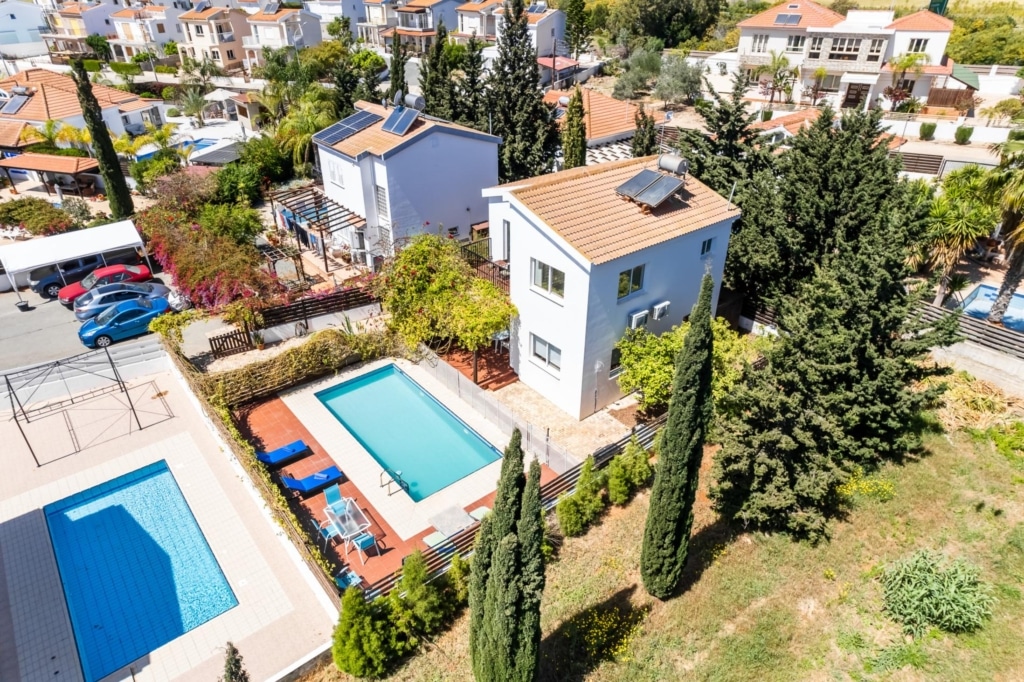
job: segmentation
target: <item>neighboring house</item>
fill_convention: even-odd
[[[497,12],[503,5],[504,0],[472,0],[456,7],[458,19],[457,26],[452,35],[457,42],[465,44],[472,35],[476,35],[479,40],[494,43],[497,39],[497,26],[500,16]]]
[[[616,380],[621,366],[615,346],[629,327],[642,327],[661,334],[687,317],[698,297],[702,275],[708,271],[715,279],[715,307],[733,222],[740,216],[739,209],[693,177],[681,176],[659,169],[659,157],[646,157],[568,170],[487,189],[492,257],[509,262],[510,296],[520,315],[511,328],[510,363],[521,380],[571,416],[582,419],[622,397]]]
[[[0,157],[4,157],[21,154],[22,148],[32,143],[22,138],[25,129],[29,124],[23,121],[9,120],[0,120]]]
[[[354,23],[357,34],[357,38],[372,46],[385,47],[385,39],[382,34],[387,30],[398,25],[398,16],[396,10],[398,4],[397,0],[363,0],[364,13],[360,20]]]
[[[16,58],[37,56],[47,54],[47,47],[41,34],[50,32],[41,7],[26,0],[0,0],[0,51],[6,56]]]
[[[75,2],[44,4],[43,12],[49,29],[40,34],[46,44],[52,59],[61,62],[73,57],[90,54],[92,50],[85,42],[88,36],[96,34],[112,39],[116,37],[110,15],[124,7],[114,0],[103,0],[99,2]]]
[[[462,239],[470,235],[470,225],[487,220],[488,203],[482,196],[483,189],[497,183],[499,138],[465,127],[420,115],[412,109],[393,109],[362,101],[356,103],[356,114],[314,135],[324,192],[314,192],[297,204],[278,197],[276,221],[294,230],[301,244],[323,255],[346,252],[354,263],[376,267],[381,260],[394,254],[394,243],[427,231]],[[408,128],[391,126],[403,116]]]
[[[810,128],[820,115],[821,110],[816,108],[810,108],[786,114],[768,121],[758,121],[751,125],[751,129],[761,131],[762,135],[766,137],[768,142],[788,147],[787,141],[798,135],[801,130]],[[890,151],[894,151],[907,142],[905,138],[888,133],[883,133],[878,140],[884,140]]]
[[[565,13],[556,9],[549,9],[545,3],[540,2],[527,7],[528,32],[538,57],[549,57],[553,55],[568,55],[567,48],[564,40],[566,21]],[[503,7],[494,11],[497,17],[495,22],[496,36],[500,37],[502,30]]]
[[[235,106],[238,119],[244,128],[254,131],[262,127],[262,123],[260,120],[260,115],[263,110],[262,106],[252,93],[236,93],[230,97]]]
[[[894,57],[910,53],[924,54],[927,64],[919,74],[908,73],[900,85],[916,97],[926,99],[933,88],[954,89],[967,87],[971,83],[955,82],[965,76],[965,70],[957,68],[944,53],[954,22],[929,11],[921,11],[895,20],[893,11],[851,10],[844,16],[808,0],[784,2],[739,23],[740,37],[736,53],[721,53],[707,58],[707,64],[726,70],[739,70],[755,76],[758,69],[769,64],[773,53],[787,56],[790,66],[800,70],[790,95],[793,100],[807,99],[819,68],[827,72],[818,89],[833,106],[855,108],[872,106],[894,80],[888,62]],[[787,95],[780,93],[775,96],[784,101]]]
[[[43,69],[30,69],[0,81],[0,125],[24,123],[41,129],[50,118],[77,128],[84,128],[85,124],[74,81],[70,77]],[[162,122],[161,112],[162,100],[142,99],[136,95],[95,83],[92,88],[101,108],[104,121],[114,136],[122,135],[129,125],[138,130],[147,122],[159,126]]]
[[[353,38],[362,37],[358,27],[366,21],[366,13],[363,0],[304,0],[303,5],[305,10],[319,17],[323,36],[327,36],[327,26],[336,18],[348,19],[351,33]]]
[[[241,69],[244,55],[242,41],[244,36],[248,36],[250,27],[247,21],[249,15],[241,9],[210,7],[206,0],[200,0],[193,9],[181,15],[180,20],[184,28],[184,42],[179,44],[179,53],[184,60],[186,56],[198,61],[209,60],[225,70]]]
[[[396,39],[411,47],[414,53],[425,53],[436,37],[438,25],[443,22],[447,30],[452,31],[457,27],[456,7],[460,4],[458,0],[410,0],[399,4],[395,9],[397,24],[380,32],[380,37],[388,44],[393,44]]]
[[[129,62],[137,54],[151,53],[158,58],[164,58],[164,47],[169,41],[180,42],[183,38],[183,29],[178,17],[185,11],[176,5],[159,6],[154,4],[121,9],[111,15],[115,32],[117,37],[109,40],[116,60]]]
[[[635,119],[640,107],[630,101],[619,100],[584,86],[581,90],[588,147],[597,147],[616,142],[631,140],[636,130]],[[555,109],[555,116],[559,126],[564,123],[566,110],[573,91],[549,90],[544,95],[544,102]],[[666,121],[664,112],[659,110],[648,111],[654,118],[656,125],[661,126]]]
[[[292,8],[282,8],[275,3],[247,17],[250,34],[243,37],[242,42],[244,49],[243,63],[248,70],[263,64],[263,49],[268,48],[278,49],[287,48],[297,49],[318,44],[322,41],[322,31],[319,17],[306,11]]]

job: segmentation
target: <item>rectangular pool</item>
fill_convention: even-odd
[[[161,461],[46,506],[44,510],[74,633],[84,678],[91,682],[106,676],[237,605],[236,598],[165,461]]]
[[[986,319],[998,294],[998,288],[983,284],[977,286],[964,300],[962,307],[965,314],[978,319]],[[1018,331],[1024,332],[1024,296],[1014,293],[1003,319],[1004,327]]]
[[[407,484],[409,497],[418,502],[500,458],[500,453],[394,364],[390,364],[318,393],[316,397],[360,443],[383,468],[393,475],[398,474]]]

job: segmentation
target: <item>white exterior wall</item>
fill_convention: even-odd
[[[458,23],[458,16],[455,8],[462,3],[455,0],[445,0],[428,9],[427,12],[431,17],[431,28],[435,29],[442,20],[446,28],[450,32],[456,30]]]
[[[661,334],[688,317],[697,299],[703,274],[710,271],[716,285],[712,308],[716,307],[732,221],[722,222],[601,265],[592,265],[565,241],[514,200],[510,202],[496,196],[490,203],[490,229],[493,258],[500,259],[507,253],[510,263],[510,296],[520,313],[510,341],[510,363],[522,381],[569,414],[582,419],[622,397],[615,376],[611,376],[611,354],[615,344],[625,334],[630,314],[646,309],[652,313],[646,329]],[[563,300],[532,288],[532,263],[533,258],[565,273],[565,295]],[[533,358],[531,334],[561,349],[562,367],[556,372]],[[638,265],[645,265],[643,289],[621,299],[617,299],[619,273]],[[661,320],[653,320],[653,305],[669,300],[670,312]],[[712,253],[700,256],[702,241],[713,238]],[[509,220],[510,250],[505,251],[503,221]]]
[[[483,15],[477,12],[459,12],[458,17],[457,32],[468,34],[476,33],[478,37],[482,37],[487,34],[484,26]]]
[[[350,30],[354,39],[357,35],[357,23],[362,22],[365,15],[363,2],[355,0],[314,0],[303,2],[305,10],[318,17],[321,28],[321,36],[327,35],[326,27],[336,18],[347,17],[350,23]],[[306,43],[311,45],[316,43]]]
[[[0,5],[0,52],[13,57],[44,55],[48,50],[40,35],[41,32],[48,32],[42,10],[38,5],[18,0],[4,0]]]
[[[324,185],[324,191],[329,198],[362,217],[367,218],[367,214],[363,191],[363,171],[359,164],[329,149],[318,145],[319,159]]]
[[[950,32],[901,31],[897,30],[890,40],[886,56],[886,62],[893,57],[909,52],[911,41],[917,39],[924,39],[928,40],[925,53],[928,57],[928,64],[935,65],[940,64],[948,43]]]
[[[766,28],[742,28],[737,51],[741,55],[761,55],[770,56],[771,51],[782,53],[786,51],[787,42],[790,35],[807,35],[807,31],[799,30],[785,30]],[[755,35],[768,35],[767,44],[763,52],[753,52]],[[803,60],[803,53],[787,53],[791,66],[798,66]]]
[[[556,53],[556,41],[563,41],[565,32],[565,14],[561,11],[552,11],[535,25],[530,25],[530,34],[538,55],[545,56]]]

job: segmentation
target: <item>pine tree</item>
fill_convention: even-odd
[[[397,39],[393,41],[392,54],[389,71],[390,71],[390,83],[387,95],[388,102],[392,102],[398,92],[408,93],[406,78],[406,67],[408,60],[408,53],[404,42]]]
[[[336,114],[343,118],[352,114],[354,110],[355,94],[360,85],[359,80],[359,74],[353,65],[350,58],[346,57],[337,61],[329,70],[328,78],[333,86],[329,91],[334,103]]]
[[[447,31],[442,21],[438,26],[436,36],[421,64],[420,79],[420,89],[425,101],[424,113],[449,121],[454,119],[456,101],[455,90],[455,83],[452,77],[452,68],[445,47],[447,43]]]
[[[544,541],[544,525],[540,489],[541,465],[534,459],[531,463],[522,500],[522,510],[517,530],[520,559],[521,596],[519,611],[518,635],[516,639],[515,674],[514,679],[523,682],[531,682],[535,679],[539,661],[541,636],[540,615],[541,600],[546,582],[543,545]]]
[[[489,82],[493,112],[493,133],[503,139],[499,155],[499,178],[503,183],[547,173],[551,168],[558,142],[558,134],[548,108],[544,103],[539,85],[539,75],[535,49],[528,33],[528,22],[523,0],[506,0],[502,17],[503,27],[498,43],[498,55],[494,62]]]
[[[102,111],[92,89],[92,85],[81,59],[74,59],[72,63],[72,76],[76,84],[78,98],[86,125],[92,139],[92,143],[106,190],[112,218],[119,220],[127,218],[134,213],[134,204],[108,130],[102,116]]]
[[[514,534],[520,516],[525,479],[523,472],[523,456],[520,431],[515,429],[504,454],[493,510],[481,523],[475,543],[470,578],[470,591],[469,598],[471,615],[470,628],[470,646],[474,670],[478,680],[484,679],[480,666],[485,665],[483,652],[482,631],[488,608],[486,598],[488,581],[491,570],[492,558],[499,540],[510,534]]]
[[[559,5],[564,12],[566,21],[565,35],[571,55],[575,58],[586,48],[589,41],[590,32],[585,5],[585,0],[567,0]]]
[[[484,64],[483,48],[484,44],[473,33],[467,43],[467,49],[462,69],[462,76],[457,85],[458,122],[462,124],[484,132],[489,132],[488,117],[488,97]]]
[[[525,680],[517,676],[517,655],[519,647],[520,625],[520,611],[522,604],[522,594],[519,561],[519,543],[514,533],[509,533],[497,543],[486,584],[486,597],[487,608],[480,627],[479,642],[473,656],[474,678],[476,682],[532,682],[532,677]]]
[[[250,678],[244,667],[243,659],[238,650],[231,642],[227,642],[225,654],[224,674],[221,678],[222,682],[249,682]]]
[[[388,663],[393,657],[392,639],[384,633],[383,622],[375,616],[372,605],[368,604],[362,591],[357,587],[350,587],[345,592],[342,599],[339,621],[333,633],[332,655],[336,665],[340,670],[356,677],[379,677],[386,672]]]
[[[677,358],[672,398],[662,439],[644,534],[640,567],[645,589],[654,597],[664,599],[669,598],[678,587],[686,561],[693,520],[693,510],[706,431],[712,417],[712,355],[711,302],[714,286],[710,275],[704,275],[699,298],[691,316],[690,325],[683,347]]]
[[[586,153],[587,147],[585,113],[582,98],[582,92],[578,84],[570,99],[562,126],[561,135],[564,168],[569,169],[586,165]]]
[[[659,147],[654,117],[646,112],[644,105],[640,104],[635,116],[635,132],[632,141],[632,150],[633,156],[639,158],[658,153]]]

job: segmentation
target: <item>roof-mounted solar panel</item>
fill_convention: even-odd
[[[395,133],[395,129],[397,124],[405,110],[404,106],[396,106],[391,112],[382,127],[383,132]]]
[[[649,187],[662,176],[658,172],[648,169],[644,169],[635,176],[618,187],[615,192],[619,195],[635,199],[637,195]]]
[[[638,203],[644,204],[652,208],[656,208],[671,196],[683,186],[683,181],[677,177],[665,175],[660,175],[658,179],[636,195],[634,198]]]
[[[328,145],[333,145],[357,133],[379,121],[382,117],[372,112],[366,111],[360,111],[339,122],[334,124],[315,134],[313,140],[318,143]]]
[[[417,119],[419,114],[418,110],[413,108],[401,107],[396,107],[385,122],[382,129],[386,132],[401,136],[405,134]]]
[[[29,99],[29,96],[23,95],[14,95],[0,110],[0,114],[12,115],[17,113]]]

